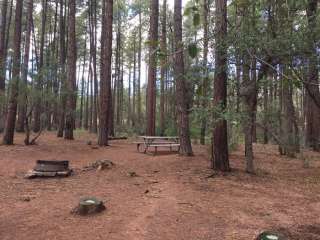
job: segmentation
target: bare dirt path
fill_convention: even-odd
[[[260,232],[267,229],[279,229],[293,240],[320,240],[320,154],[310,154],[310,168],[303,168],[302,160],[296,159],[291,160],[279,157],[275,146],[255,145],[256,163],[259,170],[257,176],[250,176],[243,172],[244,160],[242,148],[231,154],[231,164],[234,171],[224,176],[219,175],[208,178],[212,173],[208,166],[207,149],[194,145],[195,156],[190,158],[181,157],[175,154],[161,153],[156,156],[146,155],[136,152],[135,146],[128,141],[113,141],[111,147],[94,149],[86,144],[87,140],[95,140],[93,135],[77,135],[75,141],[69,142],[56,138],[51,132],[40,138],[39,145],[27,147],[22,144],[23,136],[18,135],[16,146],[0,146],[0,240],[66,239],[157,240],[209,240],[233,239],[242,240],[253,239]],[[46,159],[69,160],[75,173],[72,177],[60,179],[39,179],[27,180],[23,178],[24,173],[33,167],[36,159]],[[107,210],[95,216],[81,217],[69,214],[82,196],[95,196],[105,201]],[[97,160],[108,159],[115,163],[114,168],[98,172],[94,171],[82,172],[82,168]]]

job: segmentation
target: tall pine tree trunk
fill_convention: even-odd
[[[280,153],[289,157],[295,157],[296,153],[300,152],[299,141],[299,134],[296,116],[295,117],[295,112],[292,93],[293,93],[293,86],[291,80],[285,78],[281,79],[282,83],[281,96],[282,100],[281,109],[281,133],[281,140],[282,146],[280,146]],[[289,73],[285,65],[284,70],[284,75],[289,76]]]
[[[142,5],[141,0],[139,0],[139,24],[138,33],[139,37],[138,52],[138,72],[137,85],[136,90],[137,88],[137,116],[138,122],[140,125],[142,119],[141,112],[141,64],[142,46]]]
[[[102,31],[101,35],[103,40],[101,48],[101,70],[100,93],[100,108],[99,129],[98,144],[101,146],[108,146],[109,129],[110,125],[109,125],[111,109],[112,105],[111,82],[112,64],[112,33],[113,11],[113,0],[103,0],[102,16]]]
[[[136,57],[136,44],[135,35],[136,35],[134,32],[134,37],[133,42],[134,40],[133,47],[133,81],[133,99],[132,116],[132,126],[135,127],[136,125],[136,94],[137,86],[136,69],[137,62]]]
[[[97,68],[96,69],[97,62],[97,53],[96,49],[97,43],[97,11],[96,0],[94,1],[90,1],[90,5],[89,18],[90,18],[89,23],[91,25],[90,30],[90,54],[92,59],[93,79],[93,94],[92,98],[93,98],[92,119],[92,126],[91,130],[93,133],[97,133],[97,129],[98,107],[98,89]]]
[[[129,68],[128,71],[129,71],[128,76],[128,109],[127,122],[127,126],[130,126],[132,122],[132,114],[131,97],[131,63],[130,61],[128,68]]]
[[[85,37],[85,43],[83,61],[82,71],[81,86],[81,91],[80,108],[79,124],[79,128],[82,128],[83,126],[83,117],[84,103],[85,85],[85,75],[86,59],[87,47],[86,43],[87,39],[87,34]]]
[[[203,44],[203,70],[204,76],[203,74],[202,91],[202,106],[203,110],[206,110],[207,106],[207,100],[208,84],[208,68],[207,64],[208,60],[208,45],[209,41],[208,34],[208,26],[209,8],[209,4],[208,0],[203,0],[203,39],[204,37]],[[205,115],[201,121],[200,143],[203,145],[205,144],[206,129],[207,125],[207,120]]]
[[[75,22],[76,14],[76,0],[69,0],[69,6],[68,29],[68,43],[67,66],[67,92],[66,111],[65,134],[65,139],[72,140],[74,139],[73,133],[74,127],[75,118],[76,102],[76,63],[77,59],[76,44],[76,33],[75,28],[76,20]]]
[[[114,104],[115,108],[114,109],[116,124],[118,127],[120,124],[120,98],[121,72],[120,68],[121,70],[120,64],[121,66],[121,42],[122,38],[121,33],[121,18],[119,13],[118,11],[117,22],[117,26],[116,45],[116,67],[115,72],[116,70],[115,76],[116,74],[115,88],[114,90],[116,94],[114,97]]]
[[[23,65],[22,69],[21,80],[22,80],[20,86],[22,86],[22,89],[20,89],[20,93],[21,99],[23,99],[19,105],[19,111],[17,125],[17,132],[24,132],[24,128],[26,115],[27,107],[27,92],[28,80],[27,82],[28,75],[29,59],[30,45],[31,35],[33,16],[33,0],[29,0],[28,4],[27,13],[27,27],[25,41],[25,47]]]
[[[37,90],[35,102],[34,121],[33,131],[35,132],[39,132],[41,127],[41,122],[42,102],[42,97],[43,79],[45,75],[44,66],[44,51],[46,27],[47,17],[47,0],[42,0],[42,9],[41,16],[42,14],[41,25],[40,46],[39,67],[38,72],[39,70],[39,76],[37,76],[36,90]]]
[[[250,79],[250,62],[248,54],[244,53],[243,56],[243,81],[240,93],[242,98],[243,98],[244,110],[245,117],[243,122],[244,124],[245,146],[246,170],[249,173],[254,173],[254,166],[253,159],[254,161],[253,148],[254,126],[256,109],[257,103],[257,92],[256,81],[252,76]]]
[[[255,58],[253,57],[251,60],[251,74],[252,82],[253,82],[257,85],[257,69],[256,71],[257,66],[257,62]],[[253,119],[253,132],[252,141],[255,143],[257,143],[257,130],[256,126],[257,112],[257,107],[256,105]],[[258,89],[257,89],[256,89],[255,95],[255,100],[257,105],[257,101]],[[256,86],[256,88],[258,87]]]
[[[54,24],[54,43],[52,47],[53,55],[53,61],[55,65],[54,68],[53,90],[53,94],[55,98],[55,100],[52,104],[52,121],[53,127],[56,131],[58,124],[58,109],[59,89],[59,77],[58,70],[59,72],[58,66],[58,62],[59,50],[58,46],[59,42],[59,38],[57,38],[58,34],[57,32],[58,22],[58,17],[59,1],[56,1],[55,17]]]
[[[66,86],[66,74],[65,67],[66,59],[65,34],[65,13],[63,12],[68,12],[64,8],[64,0],[60,0],[60,14],[59,19],[60,37],[59,42],[60,40],[60,54],[59,58],[60,76],[60,83],[61,87],[60,96],[59,119],[59,124],[57,133],[57,137],[63,137],[64,133],[65,123],[65,118],[66,100],[66,96],[65,92]]]
[[[161,72],[160,101],[160,135],[163,136],[165,131],[165,87],[166,71],[167,67],[166,66],[167,62],[166,59],[168,58],[164,57],[163,58],[161,62]],[[164,54],[164,56],[168,55],[167,54],[167,36],[166,32],[167,32],[166,26],[167,2],[166,0],[163,1],[162,17],[161,40],[161,50]]]
[[[250,71],[251,61],[250,57],[246,48],[241,49],[242,59],[242,73],[243,80],[241,85],[240,94],[243,100],[244,116],[243,122],[243,126],[245,138],[245,147],[246,169],[247,173],[254,173],[254,156],[253,149],[254,135],[255,117],[257,109],[257,87],[255,74],[250,75]],[[248,33],[255,31],[255,25],[254,18],[256,10],[255,8],[255,4],[252,4],[252,9],[250,12],[249,4],[243,11],[241,26],[241,31],[242,35],[241,38],[245,42],[250,42],[246,37],[250,34]],[[253,46],[249,46],[250,51],[256,48]]]
[[[3,60],[4,59],[6,60],[8,55],[8,51],[9,41],[11,33],[11,27],[13,12],[14,2],[15,1],[11,0],[10,4],[10,8],[9,15],[7,21],[8,21],[6,25],[8,26],[6,26],[5,41],[5,45],[4,50],[5,48],[4,56]],[[12,65],[9,65],[9,69],[11,66]],[[11,60],[12,62],[12,59]],[[9,75],[10,77],[10,74]]]
[[[268,144],[269,142],[269,116],[270,112],[269,105],[269,83],[272,82],[273,75],[272,73],[272,69],[268,68],[267,77],[267,82],[266,80],[263,84],[263,123],[264,127],[263,134],[263,142],[264,144]]]
[[[149,56],[148,75],[147,98],[147,127],[146,134],[150,136],[155,136],[156,110],[156,78],[157,66],[156,55],[158,36],[158,31],[159,9],[159,0],[151,0],[150,3],[151,10],[150,13],[150,18],[149,41]]]
[[[0,132],[2,132],[4,127],[4,122],[5,94],[5,85],[6,65],[5,63],[6,61],[5,55],[6,51],[5,47],[6,31],[7,10],[8,4],[8,0],[3,0],[0,11],[1,11],[0,24]]]
[[[188,97],[184,67],[183,47],[182,34],[182,4],[181,0],[175,0],[174,5],[174,35],[175,43],[174,66],[174,75],[177,89],[176,94],[177,108],[179,125],[180,147],[180,154],[189,156],[192,155],[192,149],[190,136],[189,121],[189,104],[190,100]]]
[[[85,130],[88,130],[89,124],[88,125],[89,121],[89,87],[90,83],[89,85],[90,77],[90,71],[88,71],[86,85],[86,93],[85,110],[84,127]],[[90,67],[91,61],[89,57],[89,64],[88,66],[90,70]]]
[[[316,36],[317,18],[318,0],[308,0],[307,10],[306,11],[308,20],[309,34],[309,42],[308,40],[309,52],[310,52],[308,61],[309,65],[307,83],[305,86],[307,90],[307,104],[306,127],[306,144],[314,150],[316,151],[320,151],[320,132],[319,128],[320,122],[320,110],[319,103],[320,102],[316,103],[317,99],[320,99],[320,95],[319,88],[313,86],[319,84],[318,54],[317,43],[318,40]]]
[[[3,139],[3,143],[7,145],[12,145],[14,140],[15,124],[16,121],[17,105],[19,86],[21,58],[21,26],[22,18],[23,0],[19,0],[16,4],[15,17],[14,39],[13,52],[13,66],[9,102],[8,111],[6,119],[4,135]]]
[[[213,105],[216,111],[223,111],[226,109],[227,101],[227,48],[226,44],[227,30],[227,0],[215,0],[216,10],[216,35],[215,58],[215,66],[214,89],[214,94]],[[213,147],[212,166],[215,170],[222,171],[229,171],[230,169],[229,163],[228,146],[227,121],[216,114],[215,115],[215,120],[213,134]]]

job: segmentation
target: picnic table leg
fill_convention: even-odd
[[[157,146],[155,146],[155,150],[154,155],[156,155],[157,151]]]
[[[146,140],[144,138],[144,154],[147,152],[148,144]]]

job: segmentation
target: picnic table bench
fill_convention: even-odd
[[[140,147],[142,146],[144,147],[143,152],[146,153],[150,147],[154,147],[155,151],[154,150],[154,154],[156,154],[159,147],[165,147],[170,148],[170,150],[171,152],[173,147],[177,147],[177,151],[181,150],[180,149],[179,137],[172,137],[154,136],[140,136],[141,141],[133,143],[137,144],[137,149],[140,153]]]

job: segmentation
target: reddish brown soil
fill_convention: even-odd
[[[224,176],[218,175],[207,178],[213,173],[208,167],[207,149],[194,145],[195,157],[184,157],[163,152],[156,156],[142,154],[137,152],[135,146],[128,141],[113,141],[110,147],[94,149],[86,144],[88,139],[94,140],[94,136],[76,136],[78,140],[70,141],[55,138],[54,134],[47,134],[39,139],[38,146],[23,146],[22,135],[18,135],[15,146],[0,146],[0,240],[84,239],[155,240],[249,240],[253,240],[263,229],[280,230],[292,239],[320,239],[320,155],[315,154],[308,156],[310,167],[305,169],[301,160],[279,157],[276,146],[255,145],[257,175],[249,175],[244,172],[243,148],[231,154],[231,164],[234,171]],[[28,180],[23,178],[24,174],[33,167],[37,159],[45,159],[70,160],[72,168],[76,171],[74,175],[68,178],[54,179],[38,179]],[[83,217],[73,215],[69,212],[76,206],[79,199],[84,196],[95,196],[105,201],[107,210],[95,216]],[[83,167],[99,159],[107,159],[115,162],[115,167],[111,170],[80,172]],[[129,172],[135,172],[138,176],[134,177],[130,176]]]

